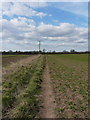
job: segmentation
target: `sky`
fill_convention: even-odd
[[[47,51],[61,51],[65,50],[70,51],[71,49],[75,49],[77,51],[87,51],[88,49],[88,2],[6,2],[2,3],[2,10],[0,10],[0,14],[2,11],[2,16],[0,16],[0,24],[2,21],[2,29],[0,33],[0,37],[2,31],[2,50],[6,50],[6,51],[10,50],[17,51],[15,50],[25,51],[29,51],[38,50],[38,44],[40,40],[41,42],[41,50],[45,49]]]

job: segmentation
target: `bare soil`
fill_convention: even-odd
[[[88,74],[87,63],[80,62],[76,61],[75,62],[71,60],[60,59],[58,56],[58,58],[54,58],[55,56],[51,58],[49,62],[50,72],[50,73],[53,83],[55,95],[55,99],[57,104],[58,116],[60,118],[87,118],[88,116],[88,107],[87,94],[83,92],[82,91],[82,95],[79,91],[80,89],[84,89],[86,93],[87,87],[86,89],[88,77],[87,72]],[[84,109],[82,111],[82,108],[86,108]],[[80,85],[79,83],[80,81]],[[71,86],[68,86],[69,85]]]
[[[23,58],[27,59],[26,58],[31,56],[32,55],[27,55],[23,56],[19,55],[13,56],[4,55],[4,57],[2,54],[2,67],[4,67],[8,66],[13,63],[18,62],[20,60],[25,59]]]
[[[43,76],[42,91],[42,95],[41,95],[43,103],[42,101],[42,107],[40,111],[40,118],[56,118],[56,110],[55,112],[56,107],[56,103],[54,94],[53,90],[52,81],[51,82],[49,71],[48,64],[46,64],[46,65]]]
[[[23,59],[21,59],[15,62],[12,62],[10,65],[6,67],[2,67],[2,77],[6,75],[12,74],[14,72],[18,70],[23,66],[28,66],[26,65],[33,63],[31,62],[35,60],[41,55],[32,55],[34,56],[27,57]]]

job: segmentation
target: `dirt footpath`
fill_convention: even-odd
[[[41,55],[34,55],[27,58],[25,58],[23,59],[18,61],[18,62],[10,64],[9,66],[5,67],[2,68],[2,76],[4,76],[10,74],[11,74],[16,71],[20,69],[21,66],[28,66],[26,65],[33,63],[31,62],[35,60]]]
[[[46,65],[43,77],[42,89],[42,93],[41,98],[42,96],[42,100],[43,104],[42,102],[42,107],[40,111],[40,117],[43,118],[56,118],[56,114],[55,109],[56,109],[56,105],[53,89],[52,82],[50,78],[49,69],[47,63]]]

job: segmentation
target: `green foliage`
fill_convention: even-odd
[[[85,106],[80,106],[79,109],[81,112],[85,111],[87,107]]]
[[[41,57],[30,66],[26,67],[22,67],[22,68],[19,72],[8,77],[9,80],[7,82],[3,83],[3,112],[4,114],[5,110],[9,109],[10,106],[12,108],[11,111],[12,112],[11,116],[14,118],[34,118],[37,114],[39,110],[37,95],[40,93],[41,84],[42,80],[42,74],[45,64],[45,58],[43,57]],[[15,106],[14,106],[14,102],[16,104],[18,105]],[[13,110],[13,105],[14,107],[14,109]],[[23,90],[20,90],[21,89]]]
[[[62,54],[58,55],[54,54],[56,55],[47,55],[47,59],[49,64],[51,77],[53,81],[54,85],[54,89],[56,93],[58,100],[59,105],[58,106],[59,111],[57,112],[61,113],[59,115],[64,117],[63,115],[66,115],[68,117],[79,118],[84,116],[84,117],[88,116],[87,110],[88,108],[88,77],[87,79],[88,71],[88,54]],[[60,108],[60,104],[62,104],[62,108],[66,107],[65,108],[65,111],[64,111],[61,109]],[[67,111],[69,110],[71,111],[71,115],[70,117],[66,111]],[[62,113],[61,111],[63,111],[63,114]]]
[[[60,108],[59,107],[58,112],[63,113],[65,109],[66,108]]]

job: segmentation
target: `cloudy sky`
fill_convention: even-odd
[[[9,2],[5,3],[2,3],[2,44],[3,42],[2,50],[26,50],[38,50],[38,42],[40,39],[41,43],[41,50],[46,49],[46,51],[59,51],[68,50],[74,49],[78,51],[84,51],[88,50],[88,2]]]

